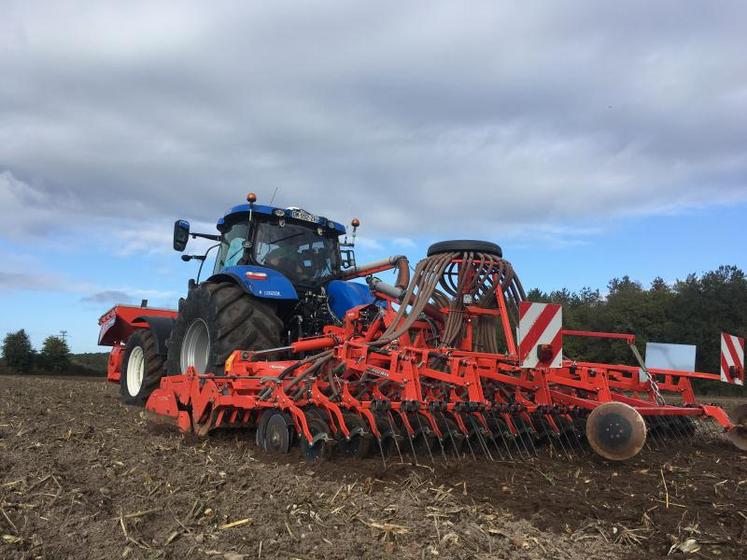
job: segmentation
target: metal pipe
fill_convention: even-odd
[[[363,277],[390,269],[397,268],[398,272],[397,279],[394,286],[404,290],[408,287],[410,280],[409,262],[406,256],[402,255],[397,255],[360,266],[355,266],[348,270],[343,271],[340,276],[341,279],[346,280]]]

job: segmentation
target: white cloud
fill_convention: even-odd
[[[120,256],[169,250],[172,219],[182,215],[209,224],[251,189],[266,203],[278,186],[278,205],[297,205],[346,223],[355,214],[363,220],[361,247],[381,250],[381,240],[429,237],[545,238],[575,243],[619,217],[663,214],[747,199],[747,81],[743,58],[745,4],[725,1],[717,9],[682,9],[680,2],[631,2],[624,9],[606,4],[573,2],[536,6],[474,2],[467,11],[461,4],[435,2],[350,4],[328,2],[243,4],[224,2],[139,2],[103,3],[90,1],[59,3],[12,2],[0,24],[0,59],[5,77],[0,90],[0,235],[15,237],[73,227],[114,230]]]

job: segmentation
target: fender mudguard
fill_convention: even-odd
[[[257,298],[279,300],[298,300],[298,295],[291,281],[279,271],[264,267],[249,265],[225,267],[221,272],[210,277],[208,281],[215,282],[232,281],[243,288],[245,292]]]

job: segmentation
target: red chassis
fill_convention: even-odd
[[[649,370],[660,392],[677,395],[678,405],[661,404],[650,381],[640,381],[638,367],[564,361],[561,368],[521,368],[511,329],[503,329],[508,354],[489,354],[457,349],[427,347],[429,324],[422,320],[395,342],[382,347],[373,343],[396,313],[390,305],[384,315],[367,324],[364,306],[348,312],[343,327],[326,326],[324,336],[303,340],[277,351],[292,355],[320,352],[310,358],[267,361],[273,351],[256,352],[236,351],[227,361],[225,371],[210,375],[198,375],[192,372],[165,377],[145,406],[148,410],[178,426],[182,431],[203,434],[214,428],[247,426],[257,423],[265,410],[285,411],[299,435],[311,443],[320,436],[310,421],[309,410],[322,414],[333,436],[349,439],[357,427],[349,422],[352,415],[366,420],[368,433],[380,440],[391,427],[393,414],[410,438],[427,433],[442,439],[450,423],[467,437],[477,432],[485,434],[500,432],[516,437],[527,432],[559,435],[575,421],[604,403],[617,402],[630,405],[647,420],[670,418],[712,419],[728,432],[735,428],[721,407],[697,404],[691,383],[692,378],[719,380],[717,375],[659,370]],[[468,332],[463,346],[471,347],[470,324],[481,315],[494,312],[505,326],[510,322],[501,297],[496,311],[467,306],[464,311]],[[592,336],[596,333],[568,332],[564,334]],[[612,335],[630,341],[630,335]]]

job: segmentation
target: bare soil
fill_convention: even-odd
[[[531,460],[494,462],[468,459],[432,467],[429,457],[420,457],[421,466],[398,464],[398,459],[384,468],[380,460],[304,463],[297,454],[273,458],[254,447],[252,432],[219,432],[202,441],[189,440],[174,432],[155,429],[140,418],[140,410],[119,404],[118,389],[100,380],[1,376],[0,391],[0,558],[213,558],[231,560],[262,558],[505,558],[509,559],[656,558],[744,558],[747,554],[747,458],[719,438],[701,434],[692,441],[675,440],[646,451],[629,463],[613,465],[584,452],[570,457],[544,451]]]

